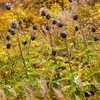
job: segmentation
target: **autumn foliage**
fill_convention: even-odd
[[[0,100],[99,100],[100,98],[100,39],[100,1],[98,0],[90,2],[90,0],[54,0],[56,1],[50,0],[24,0],[24,2],[11,0],[0,0],[1,5],[3,2],[2,8],[0,12]]]

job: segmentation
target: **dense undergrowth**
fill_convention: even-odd
[[[65,0],[64,2],[60,1],[57,3],[49,1],[41,2],[35,0],[28,2],[27,1],[23,4],[14,3],[6,2],[2,12],[0,12],[0,100],[99,100],[100,98],[99,93],[100,95],[100,35],[100,6],[99,2],[93,2],[95,1],[90,2],[83,0],[81,2],[77,2],[69,0]]]

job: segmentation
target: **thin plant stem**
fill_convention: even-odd
[[[82,31],[80,23],[79,21],[80,32],[81,32],[84,43],[84,46],[86,50],[87,48],[87,43],[86,42],[87,38],[85,38],[83,30]],[[89,60],[88,49],[86,52],[87,58],[87,62]],[[89,32],[89,35],[91,35],[91,32]]]
[[[39,29],[37,29],[43,38],[48,41],[47,39]]]
[[[58,39],[59,27],[57,29],[57,40],[56,40],[58,43]]]
[[[85,49],[87,49],[87,43],[86,42],[87,38],[85,38],[83,30],[81,28],[80,21],[79,23],[80,31],[82,35],[84,41],[84,45]],[[89,60],[88,50],[86,50],[87,60],[88,62]],[[89,32],[89,35],[91,35],[91,32]]]
[[[28,54],[29,56],[29,52],[31,44],[31,39],[30,39],[28,47]]]
[[[52,38],[50,31],[49,30],[50,41],[51,47],[53,51],[53,49]]]
[[[52,37],[49,29],[48,31],[50,38],[50,42],[52,50],[53,50],[53,44]],[[49,27],[49,23],[47,19],[47,24]]]
[[[14,10],[18,18],[19,21],[20,19],[18,13],[15,8]]]
[[[87,45],[86,40],[84,35],[83,30],[80,29],[84,42],[84,45],[87,50]]]
[[[28,78],[27,69],[25,62],[24,56],[23,55],[21,46],[18,34],[19,32],[17,32],[17,39],[20,52],[23,62],[26,73],[26,77]],[[20,19],[18,13],[15,8],[14,10],[18,18],[19,21]],[[19,31],[19,29],[17,30]]]
[[[92,35],[90,30],[89,29],[89,33],[86,39],[87,41]]]
[[[53,79],[55,73],[55,69],[54,67],[49,81],[49,85],[48,85],[50,89],[50,87],[51,83]]]
[[[28,78],[27,69],[25,62],[25,59],[24,59],[22,51],[21,46],[19,39],[18,32],[17,33],[17,39],[20,52],[23,62],[26,73],[26,77]]]
[[[87,50],[87,45],[86,41],[83,30],[81,28],[80,22],[78,21],[80,29],[80,32],[82,36],[84,44],[84,46]]]
[[[62,0],[62,9],[64,6],[64,0]]]
[[[73,71],[72,72],[72,67],[70,61],[70,57],[68,49],[68,46],[67,39],[65,39],[66,51],[67,52],[66,57],[68,57],[68,61],[70,69],[71,74]]]

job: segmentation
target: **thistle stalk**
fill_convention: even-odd
[[[23,62],[26,73],[26,77],[28,78],[27,69],[25,62],[25,61],[22,51],[20,42],[18,34],[18,31],[17,33],[17,39],[20,52]]]
[[[67,54],[66,52],[66,57],[68,57],[68,61],[70,69],[71,74],[73,71],[72,72],[72,67],[70,61],[70,57],[68,49],[68,46],[67,39],[65,39],[66,50]]]

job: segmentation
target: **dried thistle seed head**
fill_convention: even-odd
[[[10,32],[12,34],[10,35],[15,35],[16,33],[16,31],[13,27]]]
[[[92,32],[96,32],[96,28],[93,26],[92,25],[91,30]]]
[[[7,49],[10,49],[11,45],[11,43],[7,43],[6,46]]]
[[[79,27],[77,26],[75,26],[75,30],[78,31],[79,29]]]
[[[70,4],[72,1],[73,0],[69,0]]]
[[[33,30],[36,30],[37,29],[37,25],[35,23],[33,26]]]
[[[46,16],[47,11],[43,8],[40,8],[39,13],[40,15],[45,16]]]
[[[11,29],[6,30],[9,32],[11,32]]]
[[[17,22],[15,20],[11,20],[10,24],[11,28],[12,28],[16,29],[17,27]]]
[[[56,50],[52,50],[52,55],[55,56],[56,54]]]
[[[73,20],[77,20],[78,19],[78,15],[76,14],[73,15]]]
[[[36,39],[36,35],[35,37],[32,33],[31,36],[30,34],[31,38],[32,41]]]
[[[94,36],[94,41],[96,41],[100,40],[100,37],[98,36]]]
[[[63,23],[62,22],[58,22],[58,26],[60,29],[63,25]]]
[[[85,97],[87,98],[91,96],[91,94],[87,92],[84,92]]]
[[[13,7],[12,6],[11,2],[7,2],[5,6],[6,9],[9,10]]]
[[[19,24],[22,25],[23,21],[21,20],[19,20]]]
[[[50,14],[48,12],[46,15],[47,20],[48,19],[50,19]]]
[[[52,25],[53,23],[54,25],[58,23],[57,22],[54,18],[52,21]]]
[[[44,16],[46,15],[46,13],[43,9],[43,11],[41,11],[41,15]]]
[[[51,30],[51,26],[49,25],[47,25],[46,28],[47,31],[50,31]]]
[[[90,95],[93,95],[95,94],[94,91],[90,90],[92,91],[88,91],[92,94]]]
[[[62,38],[66,38],[67,36],[67,35],[66,31],[64,31],[60,33],[60,35]]]
[[[10,40],[11,38],[10,34],[9,36],[8,34],[6,37],[6,40]]]
[[[27,41],[23,41],[22,44],[25,45],[27,44]]]

